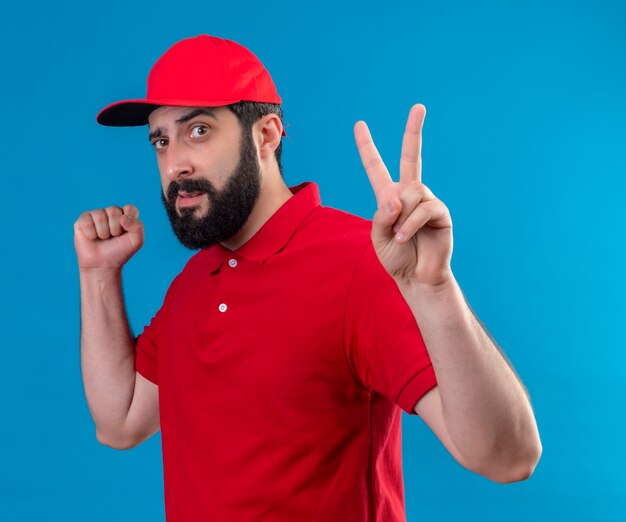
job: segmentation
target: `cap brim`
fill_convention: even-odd
[[[160,107],[165,106],[215,107],[229,105],[239,102],[240,100],[225,100],[221,101],[191,100],[157,99],[139,99],[137,100],[126,100],[110,104],[99,112],[96,117],[97,122],[106,126],[139,126],[148,124],[148,119],[151,112]]]
[[[229,105],[237,103],[243,100],[210,101],[202,100],[194,100],[150,99],[139,99],[137,100],[127,100],[113,103],[104,108],[97,114],[96,119],[99,124],[107,126],[140,126],[149,124],[148,118],[151,112],[160,107],[166,106],[187,107],[216,107]],[[287,136],[286,132],[283,128],[282,135]]]

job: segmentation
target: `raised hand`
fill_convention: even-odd
[[[122,208],[114,206],[93,210],[82,213],[74,224],[74,241],[80,270],[119,269],[142,247],[144,239],[143,224],[138,219],[138,209],[132,205],[126,205]]]
[[[400,178],[398,182],[393,181],[372,139],[367,125],[362,120],[356,123],[354,129],[356,143],[362,162],[374,191],[378,209],[373,217],[372,241],[380,262],[391,276],[399,282],[413,282],[435,286],[446,282],[451,278],[450,261],[453,247],[452,224],[448,209],[421,181],[421,151],[422,129],[426,111],[424,105],[416,104],[410,110],[403,139],[400,166]]]

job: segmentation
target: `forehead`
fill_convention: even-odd
[[[224,106],[214,107],[182,107],[164,106],[156,109],[149,114],[149,124],[150,128],[163,127],[182,124],[196,117],[211,119],[216,122],[226,124],[233,120],[236,120],[236,116],[231,110]]]

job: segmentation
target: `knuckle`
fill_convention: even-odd
[[[417,160],[417,154],[405,151],[401,153],[401,158],[400,156],[401,161],[402,161],[410,163],[415,163]]]
[[[424,186],[420,181],[414,180],[410,182],[410,188],[415,191],[421,194],[424,190]]]
[[[364,162],[364,166],[366,170],[377,168],[379,166],[383,164],[382,159],[379,157],[375,157],[367,159]]]
[[[81,225],[86,224],[92,221],[91,215],[89,211],[81,213],[75,223]]]
[[[439,200],[437,199],[432,199],[428,201],[423,204],[428,206],[426,207],[430,209],[433,211],[442,211],[446,209],[445,205]]]
[[[98,209],[97,210],[93,210],[90,214],[93,220],[96,224],[102,224],[109,220],[104,209]]]
[[[123,212],[121,208],[117,206],[111,206],[105,207],[105,211],[109,217],[114,217],[122,215]]]
[[[379,222],[382,220],[384,220],[385,214],[384,208],[380,207],[382,208],[377,209],[373,216],[373,221],[375,222]]]

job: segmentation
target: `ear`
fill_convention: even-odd
[[[255,128],[258,139],[258,147],[260,158],[261,160],[270,158],[274,156],[274,152],[280,144],[282,137],[283,127],[279,117],[275,114],[269,114],[264,116],[255,123]]]

